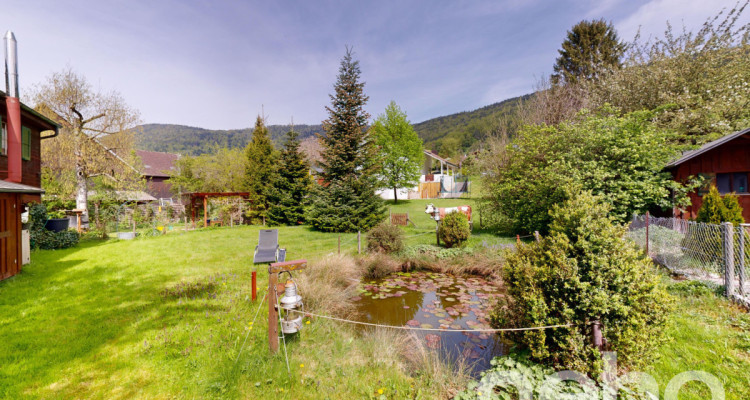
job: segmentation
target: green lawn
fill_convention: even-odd
[[[662,395],[669,381],[677,374],[693,370],[705,371],[717,377],[722,383],[726,392],[726,399],[750,399],[750,313],[732,304],[725,299],[714,294],[704,294],[699,296],[677,295],[676,310],[667,334],[674,339],[659,350],[660,358],[648,372],[656,378]],[[679,400],[694,399],[710,399],[710,393],[705,385],[691,382],[680,391]]]
[[[165,236],[126,241],[86,242],[73,249],[32,252],[32,263],[19,275],[0,284],[0,398],[95,398],[105,399],[154,398],[373,398],[381,388],[387,398],[434,398],[432,376],[404,369],[380,340],[360,336],[338,323],[319,320],[306,325],[300,339],[289,344],[291,373],[288,377],[283,353],[271,356],[267,350],[266,325],[267,308],[263,306],[253,329],[248,329],[258,306],[248,300],[252,255],[260,227],[242,227],[173,232]],[[710,372],[725,381],[728,399],[750,398],[750,320],[748,314],[712,294],[699,297],[681,296],[669,333],[676,340],[660,349],[662,357],[649,372],[656,377],[662,390],[675,374],[696,368]],[[280,242],[289,252],[288,258],[319,258],[337,249],[338,235],[315,232],[305,227],[280,227]],[[435,227],[416,221],[420,229],[408,228],[409,243],[433,243]],[[341,235],[343,252],[356,252],[356,234]],[[477,231],[472,243],[513,241]],[[398,203],[401,210],[423,210],[425,200]],[[700,385],[690,385],[687,389],[696,400],[707,395]],[[268,276],[261,267],[258,273],[262,299]],[[469,200],[442,200],[440,205],[471,204]],[[248,339],[236,365],[238,354],[248,333]]]
[[[364,355],[375,345],[353,341],[354,333],[331,323],[317,321],[307,326],[300,341],[291,345],[292,375],[288,378],[283,355],[270,356],[267,351],[266,326],[267,307],[263,307],[238,364],[234,364],[257,306],[248,301],[252,255],[259,227],[242,227],[205,230],[130,241],[87,242],[74,249],[32,252],[33,261],[20,275],[0,283],[0,382],[0,398],[242,398],[319,398],[321,393],[354,398],[366,397],[380,388],[405,393],[420,385],[398,369],[378,366],[378,359],[368,360]],[[337,237],[314,232],[305,227],[280,228],[280,236],[292,259],[336,249]],[[267,286],[267,273],[259,272],[259,288]],[[357,244],[349,242],[344,249],[353,250]]]

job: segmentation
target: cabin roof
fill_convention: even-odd
[[[0,193],[31,193],[38,194],[45,193],[43,189],[35,187],[7,181],[3,180],[0,180]]]
[[[666,167],[668,169],[674,168],[686,162],[711,150],[719,147],[729,142],[739,138],[745,135],[750,135],[750,128],[744,130],[738,131],[713,141],[706,143],[700,148],[683,153],[681,157],[676,160],[669,163]]]
[[[430,150],[423,150],[424,154],[429,157],[437,160],[443,163],[449,164],[450,166],[457,167],[456,163],[451,162],[435,153]]]
[[[143,165],[143,169],[141,173],[146,176],[159,177],[169,177],[168,172],[174,170],[176,161],[180,156],[179,154],[140,150],[136,150],[136,154],[140,158]]]

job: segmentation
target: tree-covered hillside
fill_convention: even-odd
[[[439,117],[415,124],[414,127],[419,136],[424,140],[425,148],[433,150],[444,156],[453,156],[459,153],[476,147],[489,133],[505,128],[514,134],[518,120],[517,115],[520,103],[532,95],[518,96],[474,110]]]
[[[244,148],[250,140],[253,128],[230,130],[211,130],[202,128],[170,124],[144,124],[139,127],[136,137],[136,147],[144,150],[168,152],[189,155],[199,155],[209,152],[217,146],[228,148]],[[290,125],[269,125],[268,130],[277,148],[283,141],[284,136],[290,129]],[[295,125],[294,130],[299,133],[299,137],[303,139],[322,131],[321,125]]]
[[[504,127],[512,133],[516,131],[517,117],[520,102],[527,99],[529,95],[509,99],[474,110],[443,116],[414,124],[414,128],[428,149],[434,150],[445,156],[451,157],[475,148],[491,133]],[[217,146],[231,148],[244,148],[250,140],[253,128],[230,130],[215,130],[172,124],[147,124],[140,126],[136,138],[136,147],[145,150],[178,153],[188,155],[199,155],[210,151]],[[280,148],[284,136],[290,129],[290,125],[268,125],[269,132],[276,147]],[[294,125],[294,129],[299,133],[299,139],[303,140],[323,131],[321,125]]]

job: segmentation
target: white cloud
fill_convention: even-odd
[[[639,7],[634,13],[622,20],[614,24],[621,38],[628,42],[632,40],[640,27],[642,38],[646,39],[650,37],[662,37],[668,20],[676,30],[681,31],[683,26],[692,31],[698,30],[708,18],[717,15],[724,7],[728,11],[736,5],[736,0],[653,0]],[[743,19],[746,24],[750,16],[746,11]]]

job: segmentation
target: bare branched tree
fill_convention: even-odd
[[[96,176],[103,176],[111,179],[115,188],[128,189],[140,181],[136,158],[133,151],[133,131],[140,120],[138,112],[125,103],[121,95],[117,91],[105,92],[95,91],[84,76],[69,67],[61,71],[53,73],[43,82],[33,89],[31,99],[38,111],[62,125],[60,136],[54,140],[45,141],[42,149],[43,170],[53,178],[62,182],[58,185],[76,196],[76,208],[87,210],[89,179]]]

